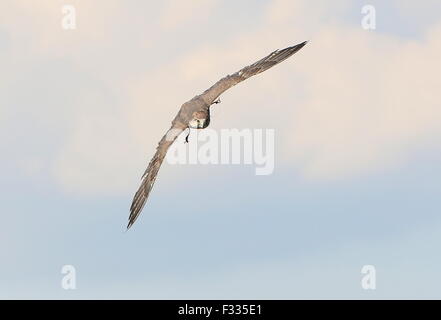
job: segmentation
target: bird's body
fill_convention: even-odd
[[[203,99],[201,95],[198,95],[182,105],[178,113],[173,121],[174,123],[178,123],[192,128],[198,129],[202,129],[207,127],[209,123],[210,117],[209,109],[210,105]],[[203,122],[206,124],[205,126],[197,125],[197,122],[194,122],[194,120],[201,120],[198,122]]]
[[[159,142],[156,152],[143,175],[141,184],[134,197],[130,210],[128,228],[131,227],[138,217],[149,195],[157,176],[160,167],[170,146],[182,132],[188,128],[203,129],[209,125],[210,121],[210,106],[220,102],[219,97],[224,91],[254,75],[262,72],[283,61],[301,49],[307,42],[302,43],[282,50],[277,50],[260,60],[248,66],[233,74],[223,78],[201,94],[196,96],[182,105],[178,113],[172,122],[172,126]]]

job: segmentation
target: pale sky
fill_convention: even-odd
[[[440,216],[441,76],[441,2],[435,0],[415,1],[311,1],[301,0],[191,1],[41,0],[3,0],[0,4],[0,148],[2,152],[0,247],[0,298],[118,298],[185,299],[238,298],[245,299],[342,298],[365,299],[402,298],[440,298]],[[256,176],[250,165],[164,165],[143,213],[131,231],[124,232],[130,203],[141,176],[156,146],[181,104],[211,86],[216,80],[276,50],[308,40],[308,45],[286,62],[231,89],[222,96],[222,103],[213,108],[210,129],[270,128],[275,130],[275,171],[271,176]],[[360,287],[362,265],[374,265],[377,271],[377,289],[366,291]],[[77,289],[61,289],[62,265],[72,265],[76,268]],[[369,4],[376,9],[376,29],[362,29],[362,6]],[[76,9],[76,30],[62,29],[63,7],[67,3]]]

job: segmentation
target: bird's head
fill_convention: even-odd
[[[199,129],[203,129],[207,127],[209,125],[210,121],[210,117],[208,112],[204,111],[195,111],[192,116],[192,120],[190,120],[189,125],[190,128]]]

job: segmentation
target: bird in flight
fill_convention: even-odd
[[[159,142],[155,153],[141,179],[141,183],[139,188],[134,196],[130,209],[129,221],[127,227],[128,230],[139,216],[147,200],[157,176],[159,170],[169,148],[181,133],[188,128],[199,129],[204,129],[210,124],[210,106],[220,102],[219,96],[228,89],[252,76],[256,75],[267,70],[288,58],[294,54],[306,45],[307,41],[281,50],[276,50],[267,56],[233,74],[223,78],[201,94],[196,96],[182,105],[178,113],[172,122],[171,127]],[[188,135],[185,140],[188,142]]]

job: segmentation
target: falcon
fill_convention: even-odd
[[[134,196],[130,209],[129,221],[126,229],[128,229],[132,226],[139,216],[149,196],[157,176],[159,170],[169,148],[181,133],[187,129],[204,129],[210,124],[210,107],[214,104],[220,103],[219,96],[228,89],[245,80],[251,77],[267,70],[288,58],[294,54],[306,45],[307,41],[304,42],[281,50],[275,51],[258,61],[250,65],[243,68],[234,74],[228,75],[217,82],[212,86],[201,94],[184,103],[171,123],[171,127],[159,142],[156,151],[147,168],[142,176],[139,188]],[[185,141],[188,142],[188,134]]]

